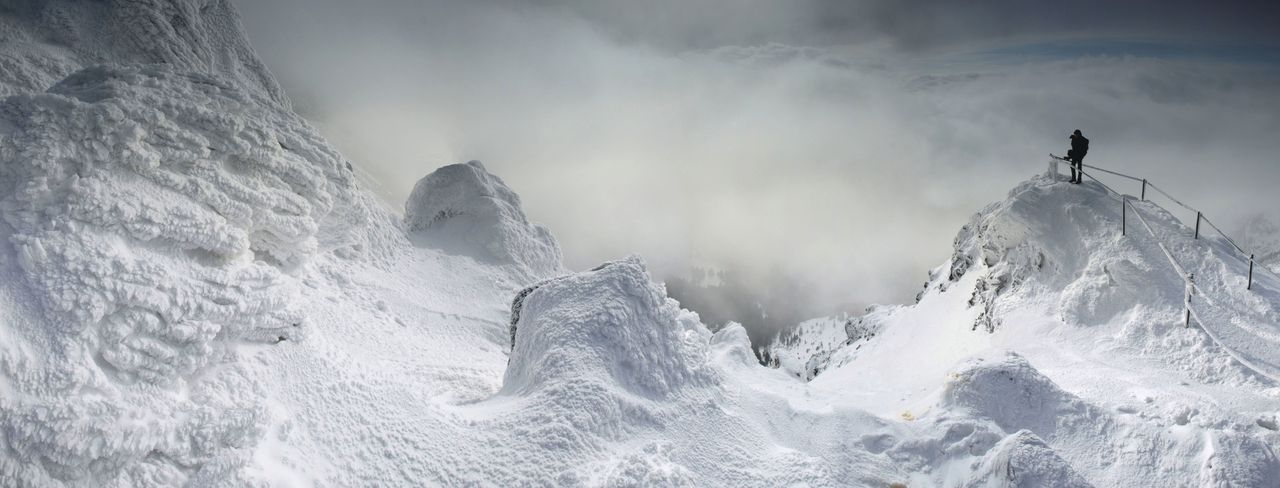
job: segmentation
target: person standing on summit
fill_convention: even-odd
[[[1081,131],[1076,129],[1070,137],[1071,143],[1071,148],[1067,154],[1067,159],[1071,161],[1072,183],[1078,184],[1082,182],[1083,176],[1083,168],[1082,163],[1084,156],[1088,153],[1089,140],[1082,135]]]

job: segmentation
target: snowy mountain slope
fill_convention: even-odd
[[[886,314],[895,311],[897,307],[882,307],[876,306],[867,310],[866,314],[857,317],[843,316],[811,319],[779,332],[775,337],[762,351],[761,362],[767,366],[780,368],[805,381],[811,380],[827,368],[840,366],[842,360],[833,356],[840,352],[843,356],[860,348],[860,343],[871,340],[879,330]]]
[[[1148,333],[1170,334],[1144,353],[1116,325],[1075,326],[1045,315],[1056,303],[1037,296],[1015,311],[1000,311],[994,334],[975,324],[983,314],[967,303],[990,266],[977,263],[951,283],[941,292],[941,281],[915,306],[880,309],[884,331],[841,359],[846,362],[806,384],[756,362],[741,327],[730,326],[711,337],[693,315],[679,310],[649,279],[641,261],[627,260],[546,281],[524,296],[516,324],[515,350],[506,356],[508,310],[503,306],[520,284],[499,265],[420,248],[402,248],[383,267],[340,261],[321,265],[306,307],[320,318],[304,342],[285,343],[248,366],[268,387],[277,416],[255,457],[278,482],[399,485],[432,484],[494,484],[756,486],[786,484],[882,486],[901,481],[912,486],[1086,486],[1264,486],[1275,472],[1275,386],[1248,373],[1187,329],[1159,324]],[[1086,207],[1096,204],[1087,189],[1036,179],[1004,205],[1037,212],[1066,198]],[[1217,368],[1180,369],[1185,356],[1158,354],[1188,343]],[[1068,211],[1081,218],[1088,207]]]
[[[1182,327],[1182,283],[1153,241],[1130,229],[1129,237],[1119,236],[1119,203],[1096,185],[1069,185],[1041,176],[1014,189],[1009,199],[982,210],[957,238],[955,256],[937,271],[918,304],[898,308],[873,340],[830,355],[841,363],[811,381],[812,393],[888,416],[897,415],[933,423],[967,409],[975,417],[993,419],[1005,433],[1028,428],[1091,482],[1099,485],[1212,486],[1227,478],[1232,486],[1267,486],[1280,468],[1274,454],[1278,439],[1271,422],[1280,400],[1278,384],[1233,360],[1232,351],[1215,343],[1202,329]],[[1276,353],[1274,308],[1280,299],[1275,283],[1265,283],[1252,294],[1245,292],[1239,262],[1221,243],[1191,240],[1190,231],[1154,206],[1139,205],[1187,268],[1196,271],[1200,285],[1216,295],[1203,315],[1218,321],[1204,324],[1233,347],[1249,348],[1259,362],[1271,364]],[[986,394],[990,399],[973,406],[955,402],[955,389],[969,387],[974,371],[963,366],[969,357],[997,357],[1004,349],[1018,352],[1017,361],[1000,360],[996,377],[1006,377],[1016,388]]]
[[[1225,259],[1220,243],[1176,239],[1184,229],[1152,207],[1149,216],[1216,301],[1203,313],[1229,350],[1180,323],[1180,287],[1153,243],[1115,236],[1118,206],[1095,188],[1036,177],[975,217],[916,305],[878,308],[863,318],[811,322],[810,329],[828,339],[820,374],[809,383],[756,362],[744,328],[731,325],[713,334],[654,283],[639,258],[622,259],[585,272],[563,274],[554,238],[526,218],[513,191],[479,164],[450,165],[423,179],[401,218],[356,185],[352,167],[268,88],[236,68],[256,66],[227,3],[4,3],[5,39],[24,38],[7,97],[0,107],[0,486],[781,486],[1085,486],[1264,486],[1278,478],[1277,385],[1233,360],[1232,352],[1269,364],[1267,344],[1277,285],[1264,281],[1256,295],[1237,290],[1239,262]],[[180,61],[152,64],[98,19],[124,8],[139,8],[137,33]],[[38,40],[47,5],[67,5],[74,26],[92,25],[80,49]],[[189,37],[174,26],[199,22],[222,9],[229,29],[195,28]],[[114,64],[79,69],[95,59]]]
[[[283,91],[248,43],[237,13],[229,0],[121,0],[99,1],[67,0],[0,0],[0,97],[20,93],[39,93],[79,69],[102,63],[161,63],[173,66],[176,70],[214,74],[234,81],[238,89],[257,94],[287,107],[289,103]]]

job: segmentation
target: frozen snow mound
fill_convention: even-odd
[[[39,1],[0,1],[0,97],[20,93],[39,93],[78,69],[102,63],[160,63],[172,65],[176,70],[212,73],[235,82],[241,88],[283,106],[289,105],[286,95],[249,44],[236,11],[230,0],[113,0],[93,2],[65,0]]]
[[[756,366],[760,363],[752,349],[750,339],[744,326],[735,322],[730,322],[714,333],[710,342],[710,347],[714,354],[729,360],[720,360],[726,364],[732,364],[743,367],[751,367]]]
[[[529,222],[521,207],[520,198],[498,177],[488,172],[478,160],[462,164],[453,164],[439,168],[418,182],[405,205],[405,223],[409,232],[419,242],[448,251],[502,264],[515,264],[536,277],[547,277],[564,271],[559,245],[546,227]]]
[[[1045,487],[1068,488],[1088,488],[1092,486],[1042,440],[1029,431],[1021,430],[1001,441],[984,457],[981,464],[964,486],[968,488],[1034,488]]]
[[[1029,430],[1041,436],[1049,436],[1055,432],[1061,417],[1088,415],[1089,406],[1063,390],[1034,368],[1021,356],[1013,352],[1006,352],[1003,356],[970,359],[951,375],[943,390],[942,404],[951,409],[962,409],[991,420],[1006,432]]]
[[[238,376],[233,362],[240,343],[272,343],[300,338],[307,316],[295,303],[301,288],[291,274],[325,251],[356,251],[364,246],[371,213],[368,198],[358,194],[349,165],[302,120],[279,104],[266,103],[217,76],[179,72],[166,65],[93,67],[74,74],[44,94],[11,96],[0,104],[0,235],[6,235],[0,255],[8,273],[19,267],[38,316],[1,325],[7,339],[25,340],[16,357],[0,349],[0,368],[18,394],[0,399],[0,430],[10,455],[0,457],[0,484],[10,485],[15,472],[18,480],[115,480],[128,486],[149,479],[176,484],[203,474],[228,479],[261,433],[265,412],[254,383]],[[209,393],[233,385],[234,395]]]
[[[639,258],[633,257],[624,260],[608,263],[593,270],[550,280],[525,293],[519,303],[512,350],[502,389],[503,394],[524,395],[566,384],[595,384],[611,388],[619,387],[636,396],[658,400],[675,396],[686,386],[709,385],[714,381],[708,362],[707,344],[712,334],[699,322],[697,315],[681,309],[674,300],[667,298],[663,289],[651,281],[644,264]]]

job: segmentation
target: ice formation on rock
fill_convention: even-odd
[[[95,2],[68,0],[37,1],[11,0],[0,3],[0,96],[28,92],[41,92],[78,69],[102,63],[161,63],[173,66],[176,71],[209,73],[234,82],[238,89],[255,93],[287,108],[289,102],[283,91],[248,43],[236,11],[229,0],[114,0]]]
[[[405,222],[408,230],[422,242],[448,251],[502,263],[512,263],[524,267],[534,276],[546,277],[563,271],[559,246],[547,228],[529,222],[522,209],[519,197],[498,177],[489,173],[479,161],[443,166],[420,180],[415,186],[405,206]]]
[[[696,315],[682,309],[653,283],[639,258],[633,258],[605,264],[593,270],[550,281],[524,296],[502,392],[510,394],[524,394],[563,383],[586,383],[617,384],[635,394],[650,398],[666,398],[677,393],[687,384],[707,385],[714,379],[707,367],[707,345],[711,334],[698,320]]]
[[[221,471],[214,479],[232,477],[227,467],[244,462],[224,459],[253,444],[265,419],[252,382],[238,376],[235,367],[209,372],[245,341],[273,343],[294,338],[305,328],[306,314],[297,307],[298,284],[288,274],[322,252],[362,247],[369,203],[356,193],[349,167],[305,122],[284,108],[212,75],[180,72],[167,65],[93,67],[76,73],[43,94],[12,96],[0,104],[0,207],[16,261],[46,320],[28,324],[29,362],[3,365],[23,394],[0,405],[7,444],[16,457],[0,459],[0,474],[20,473],[17,479],[79,481],[108,478],[126,484],[157,476],[160,484],[198,478],[205,469]],[[234,384],[245,391],[229,397],[210,392]]]

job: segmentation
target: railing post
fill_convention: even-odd
[[[1122,196],[1122,236],[1127,235],[1127,197],[1123,195]]]
[[[1200,211],[1197,211],[1197,214],[1195,228],[1195,234],[1193,238],[1198,239],[1200,231],[1200,223],[1202,219],[1202,215]]]
[[[1192,297],[1194,290],[1194,274],[1187,274],[1186,279],[1185,312],[1184,327],[1190,327],[1191,313]]]
[[[1142,179],[1141,200],[1145,202],[1145,196],[1147,185],[1147,181],[1144,177],[1144,179]]]
[[[1251,254],[1249,260],[1249,266],[1247,286],[1246,290],[1251,290],[1254,265],[1254,256],[1255,255]]]

